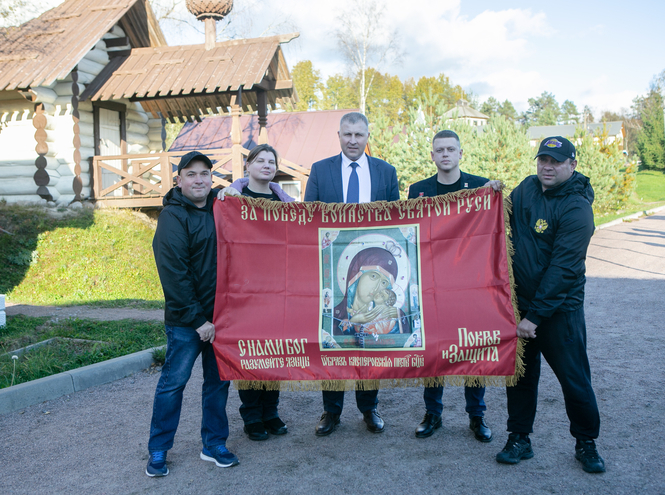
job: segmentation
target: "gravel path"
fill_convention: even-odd
[[[486,401],[488,405],[487,419],[495,434],[495,441],[485,445],[474,440],[467,423],[462,388],[451,388],[445,391],[444,426],[428,439],[415,439],[414,430],[424,413],[421,389],[381,390],[379,407],[386,422],[386,432],[377,436],[366,431],[350,393],[339,429],[329,437],[317,438],[312,432],[322,410],[320,393],[283,393],[279,411],[289,426],[289,435],[253,443],[243,434],[237,392],[231,390],[228,407],[231,431],[228,447],[240,457],[240,466],[223,470],[200,460],[200,369],[198,365],[186,391],[180,427],[168,457],[171,474],[163,479],[150,479],[144,475],[152,400],[159,374],[153,370],[0,417],[0,493],[230,493],[307,494],[319,492],[429,494],[433,493],[562,494],[665,494],[665,475],[662,471],[665,397],[665,335],[662,328],[665,320],[665,215],[660,214],[600,231],[593,237],[588,259],[587,312],[589,354],[602,423],[598,446],[607,463],[607,473],[593,476],[583,472],[573,457],[574,441],[570,436],[561,391],[550,369],[544,364],[533,444],[536,456],[515,466],[498,465],[493,458],[505,443],[506,401],[503,388],[487,388]],[[118,312],[127,319],[128,310],[98,310],[66,308],[51,314],[64,315],[71,309],[80,317],[92,317],[88,311]]]

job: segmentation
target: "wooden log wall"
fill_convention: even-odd
[[[0,122],[4,123],[0,129],[0,149],[4,150],[0,157],[0,198],[12,202],[40,202],[47,198],[64,205],[91,197],[92,192],[90,163],[95,151],[93,107],[90,101],[78,101],[78,97],[102,70],[112,57],[130,48],[126,35],[119,26],[114,26],[79,62],[75,72],[47,87],[31,88],[33,102],[22,98],[19,93],[10,97],[0,96]],[[143,109],[139,103],[119,100],[126,105],[127,141],[127,153],[132,154],[162,151],[162,134],[164,127],[160,119],[152,119]],[[40,145],[45,152],[39,162],[43,166],[39,175],[40,186],[36,184],[36,161],[39,156],[35,150],[37,143],[35,135],[36,129],[32,121],[35,114],[34,106],[37,102],[41,103],[46,124],[40,133],[42,139]],[[48,188],[48,196],[37,194],[37,188]]]

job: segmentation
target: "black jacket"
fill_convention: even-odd
[[[198,328],[207,321],[212,323],[216,287],[217,259],[216,233],[212,207],[217,190],[212,190],[208,196],[206,205],[202,208],[197,207],[183,195],[179,187],[175,187],[166,194],[163,201],[165,207],[159,216],[157,228],[153,241],[153,251],[165,298],[165,325]]]
[[[585,278],[585,258],[590,239],[594,231],[592,206],[594,194],[588,178],[574,171],[571,178],[555,188],[544,191],[536,175],[527,177],[510,195],[513,206],[513,214],[510,220],[514,250],[513,267],[520,310],[528,320],[537,325],[556,312],[569,312],[583,306]]]
[[[420,197],[422,192],[422,197],[432,197],[437,196],[437,173],[433,176],[410,185],[409,188],[408,199]],[[461,171],[461,189],[472,189],[484,186],[488,181],[488,179],[482,177],[469,174]]]

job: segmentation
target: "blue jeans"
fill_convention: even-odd
[[[239,410],[244,423],[246,425],[268,421],[278,417],[279,390],[238,390],[239,396],[242,403]]]
[[[470,417],[478,416],[483,417],[486,406],[484,401],[485,387],[471,387],[465,386],[466,411]],[[423,395],[427,413],[433,414],[437,416],[441,415],[443,411],[443,407],[442,398],[444,389],[442,385],[437,387],[425,387]]]
[[[225,445],[229,430],[226,410],[229,382],[220,380],[217,364],[211,343],[201,341],[197,332],[192,327],[178,327],[166,325],[167,345],[166,358],[156,390],[155,394],[148,447],[149,452],[171,450],[176,431],[179,423],[184,389],[190,377],[196,359],[201,353],[204,380],[202,390],[202,411],[201,434],[203,445],[207,448]]]

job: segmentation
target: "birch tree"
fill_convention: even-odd
[[[372,86],[375,74],[384,66],[392,64],[400,58],[402,54],[399,48],[399,34],[397,30],[389,30],[384,21],[384,15],[385,5],[374,0],[356,0],[353,7],[336,18],[337,29],[334,33],[342,54],[352,69],[359,77],[359,86],[358,90],[361,113],[365,114],[367,98]],[[368,72],[369,67],[377,70]]]

